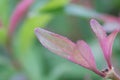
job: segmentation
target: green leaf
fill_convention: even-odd
[[[28,48],[30,47],[35,37],[34,32],[34,28],[39,27],[44,27],[48,22],[51,18],[53,16],[49,15],[41,15],[39,16],[29,17],[25,22],[21,30],[20,31],[19,35],[19,39],[18,43],[19,41],[21,51],[23,51],[23,52]]]
[[[7,25],[8,21],[9,16],[8,18],[10,6],[9,4],[9,0],[0,0],[0,20],[2,20],[4,26],[5,26],[9,25],[8,24]]]
[[[72,64],[73,63],[67,64],[69,63],[62,63],[64,64],[60,64],[55,67],[50,73],[48,79],[49,80],[62,80],[64,76],[65,77],[66,76],[68,78],[74,80],[77,78],[79,80],[79,79],[83,79],[85,76],[86,75],[88,74],[94,76],[94,78],[98,78],[96,79],[98,80],[100,77],[91,71],[90,71],[86,69],[84,69],[78,65]]]
[[[35,53],[39,53],[35,51],[38,51],[36,46],[33,47],[34,42],[35,38],[36,38],[34,34],[34,30],[35,28],[41,26],[39,27],[43,27],[51,20],[52,16],[48,14],[43,14],[45,15],[41,15],[31,16],[26,19],[25,22],[17,35],[14,38],[14,42],[12,43],[14,43],[13,47],[15,51],[15,55],[18,60],[26,73],[30,79],[28,80],[43,80],[41,75],[42,75],[41,69],[42,67],[40,66],[43,66],[38,63],[41,63],[42,64],[40,59],[39,61],[38,55]]]
[[[0,54],[0,80],[9,80],[13,73],[14,74],[16,71],[14,69],[13,65],[11,64],[10,59],[9,59],[6,57]],[[2,54],[4,54],[3,52]],[[1,53],[1,52],[0,51],[0,53]]]
[[[45,7],[44,5],[40,10],[40,11],[45,12],[55,11],[64,7],[68,4],[69,0],[58,0],[60,1],[56,0],[50,0],[46,5],[45,3]]]
[[[0,27],[0,44],[5,44],[7,39],[7,33],[6,29],[2,27],[1,29]]]
[[[37,53],[39,53],[35,51],[36,49],[33,50],[31,47],[28,51],[24,52],[24,55],[22,55],[18,54],[21,55],[16,57],[18,57],[21,64],[25,73],[27,74],[30,79],[28,80],[43,80],[42,69],[43,68],[41,64],[44,64],[40,61],[43,61],[39,59],[40,57],[41,56],[38,57]]]

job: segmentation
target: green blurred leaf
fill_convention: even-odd
[[[30,79],[28,80],[43,80],[41,74],[42,76],[41,70],[41,66],[43,66],[38,63],[41,63],[42,65],[41,60],[40,61],[38,57],[37,59],[38,55],[35,53],[39,53],[35,51],[38,51],[36,46],[33,47],[33,45],[35,38],[36,38],[34,34],[34,30],[35,28],[41,26],[39,27],[43,27],[51,20],[52,16],[53,15],[45,14],[43,15],[41,15],[31,16],[26,19],[24,24],[23,25],[22,29],[21,27],[19,33],[14,38],[14,47],[13,47],[15,51],[15,55],[16,57],[20,62],[23,67],[23,68]]]
[[[65,77],[68,79],[72,80],[76,80],[83,79],[89,72],[90,77],[92,75],[93,76],[95,77],[93,78],[97,78],[97,80],[100,78],[100,77],[91,71],[90,71],[86,69],[84,69],[78,65],[76,65],[72,63],[68,64],[69,63],[62,63],[64,64],[60,64],[55,67],[50,73],[49,78],[48,76],[48,80],[61,80],[62,79],[63,80],[64,76]]]
[[[9,79],[12,75],[12,73],[13,75],[15,71],[13,66],[12,65],[10,61],[7,57],[0,55],[0,80],[9,80]]]
[[[1,29],[0,27],[0,44],[5,44],[6,42],[7,37],[7,33],[6,29],[2,27]]]
[[[20,53],[21,52],[23,51],[23,52],[28,48],[30,47],[35,37],[34,33],[34,29],[37,27],[44,27],[48,22],[51,18],[53,16],[49,15],[41,15],[39,16],[29,17],[25,22],[21,30],[20,29],[19,37],[19,41],[18,41],[20,45],[20,51],[21,49]]]
[[[29,80],[43,80],[42,69],[42,65],[39,64],[41,63],[42,64],[40,60],[38,59],[38,55],[37,55],[35,50],[37,49],[35,49],[33,50],[32,48],[27,51],[23,53],[25,54],[23,55],[21,55],[18,57],[20,62],[22,65],[24,72],[26,72],[27,76],[28,74]],[[40,57],[39,56],[39,58],[40,58]]]
[[[2,20],[4,26],[5,26],[9,25],[7,24],[8,22],[9,17],[8,16],[10,7],[9,2],[9,0],[0,0],[0,20]]]
[[[45,3],[45,7],[44,5],[40,10],[40,11],[45,12],[50,12],[58,10],[64,7],[66,6],[64,5],[67,5],[69,1],[70,0],[58,0],[60,1],[56,0],[50,0],[46,5]]]

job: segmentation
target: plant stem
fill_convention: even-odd
[[[108,79],[116,80],[120,80],[120,78],[117,74],[117,72],[116,74],[113,68],[107,73],[107,74],[105,78]]]

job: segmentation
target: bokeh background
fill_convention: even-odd
[[[101,49],[97,40],[90,27],[90,26],[89,22],[91,18],[95,18],[97,20],[101,23],[101,25],[105,26],[104,24],[108,21],[107,25],[111,25],[105,29],[108,34],[110,33],[109,29],[111,29],[116,25],[110,26],[113,25],[108,22],[110,21],[117,22],[118,25],[120,23],[119,19],[120,5],[120,0],[34,0],[27,10],[23,15],[24,16],[15,16],[18,17],[22,17],[17,23],[16,27],[15,25],[15,30],[12,31],[12,35],[9,35],[9,33],[12,15],[14,15],[14,11],[15,11],[17,6],[23,1],[26,1],[24,0],[0,0],[0,80],[103,80],[103,79],[94,73],[84,68],[65,59],[49,51],[40,44],[36,37],[34,33],[34,29],[37,27],[41,27],[56,33],[67,37],[74,42],[81,39],[86,41],[91,47],[95,57],[98,69],[104,69],[107,67]],[[113,50],[112,62],[118,74],[120,75],[120,33],[119,33],[114,43]],[[20,13],[19,9],[17,13]],[[15,21],[12,23],[16,23]],[[29,0],[25,0],[28,1],[29,3]],[[25,8],[24,6],[23,9]],[[115,20],[117,19],[118,21]]]

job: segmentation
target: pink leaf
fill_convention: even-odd
[[[116,30],[110,34],[107,38],[107,42],[108,52],[106,56],[107,60],[108,63],[110,68],[111,68],[111,64],[110,60],[112,55],[112,48],[114,41],[114,40],[116,36],[119,31],[120,30]]]
[[[68,59],[69,60],[82,66],[93,71],[98,74],[102,76],[104,76],[104,74],[103,74],[96,69],[96,65],[91,51],[88,45],[83,41],[78,41],[77,44],[74,43],[68,39],[62,36],[48,31],[40,28],[36,28],[35,31],[35,33],[37,37],[43,46],[47,48],[51,51],[63,57]]]
[[[87,43],[82,40],[80,41],[78,41],[77,44],[78,49],[81,54],[81,55],[85,60],[86,62],[87,60],[88,66],[88,67],[92,68],[96,68],[96,66],[94,58],[92,54],[92,52],[90,48]],[[77,56],[76,53],[75,55]],[[81,61],[81,63],[82,63],[82,62]]]
[[[72,54],[74,55],[73,58],[74,56],[73,60],[74,58],[74,62],[76,62],[84,67],[85,67],[93,71],[97,74],[103,76],[105,75],[102,73],[98,70],[97,71],[95,60],[91,50],[88,44],[82,40],[81,40],[77,42],[76,47],[77,45],[76,53]],[[81,61],[81,59],[82,59],[82,60]]]
[[[111,33],[107,38],[109,49],[110,53],[109,51],[110,55],[112,55],[112,47],[114,40],[117,35],[117,33],[120,31],[116,30],[113,30],[115,31]]]
[[[21,19],[23,18],[26,12],[29,8],[33,2],[35,0],[20,0],[22,1],[18,4],[13,12],[13,13],[10,19],[9,31],[9,35],[11,35],[13,33]]]
[[[101,46],[104,56],[110,69],[112,68],[111,62],[112,48],[113,43],[116,36],[119,31],[119,30],[114,31],[114,32],[107,37],[107,36],[105,32],[102,27],[96,20],[92,19],[90,22],[92,30],[93,30],[97,37]]]
[[[61,57],[69,58],[71,53],[72,55],[73,53],[73,52],[75,45],[73,42],[66,38],[54,33],[48,31],[40,28],[36,28],[35,31],[35,33],[39,40],[42,44],[43,46],[47,48],[51,51],[57,54],[63,56]]]

